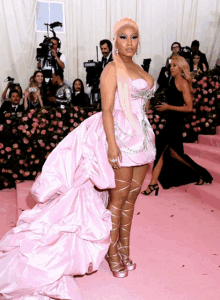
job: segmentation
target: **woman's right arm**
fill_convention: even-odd
[[[28,98],[27,100],[28,96],[28,93],[29,95],[28,89],[26,89],[24,95],[24,111],[26,111],[28,107]]]
[[[122,159],[120,150],[117,145],[114,132],[113,107],[114,109],[115,96],[117,85],[117,79],[116,74],[115,63],[111,61],[105,68],[102,73],[101,78],[100,86],[101,96],[102,109],[103,123],[106,136],[108,144],[108,157],[109,161],[114,168],[120,168],[118,162],[114,163],[111,162],[112,159],[120,158],[120,160]]]

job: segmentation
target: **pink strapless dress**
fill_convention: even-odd
[[[0,295],[0,299],[29,300],[69,299],[74,300],[81,299],[80,292],[73,276],[87,273],[89,264],[93,263],[93,270],[97,270],[102,262],[110,244],[111,214],[106,208],[108,201],[108,189],[115,188],[114,173],[107,157],[107,143],[103,126],[102,113],[100,112],[82,122],[79,127],[70,133],[50,154],[43,167],[41,175],[35,181],[32,188],[32,193],[37,203],[33,209],[25,211],[20,216],[16,227],[9,231],[0,242]],[[116,139],[122,153],[122,166],[137,166],[149,163],[155,159],[154,135],[144,111],[145,104],[152,95],[154,89],[150,89],[146,81],[140,78],[130,82],[131,90],[131,107],[142,133],[137,135],[126,118],[119,103],[118,93],[116,92],[114,109],[113,113]]]

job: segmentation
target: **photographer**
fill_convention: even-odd
[[[174,54],[178,54],[178,53],[181,49],[181,44],[179,42],[175,42],[171,45],[171,49],[172,53],[171,56],[168,57],[166,61],[166,66],[170,64],[171,58],[172,55]]]
[[[71,87],[65,83],[63,82],[64,78],[63,76],[63,72],[59,70],[56,70],[55,73],[52,74],[52,81],[51,79],[52,84],[58,86],[55,97],[52,97],[51,101],[54,102],[55,106],[63,109],[68,105],[70,105],[71,101]]]
[[[51,53],[53,57],[50,58],[50,62],[48,58],[50,57],[41,58],[37,65],[38,69],[47,70],[52,70],[53,68],[57,70],[64,71],[66,60],[66,56],[59,51],[61,46],[61,42],[57,37],[53,37],[49,39],[49,43],[52,43]]]
[[[102,71],[106,65],[110,62],[113,61],[112,52],[112,44],[109,40],[105,39],[100,41],[100,48],[103,56],[102,59],[101,64],[102,62]]]
[[[14,84],[14,79],[10,77],[9,77],[5,80],[8,80],[8,82],[5,89],[2,94],[1,102],[0,103],[0,108],[1,106],[4,101],[8,101],[10,99],[6,97],[8,90],[11,90],[16,89],[19,93],[21,100],[23,96],[23,94],[22,89],[20,85],[21,84],[15,83]]]
[[[2,124],[6,122],[6,120],[4,119],[12,117],[21,116],[24,109],[23,105],[19,105],[20,100],[21,100],[19,92],[15,89],[14,89],[10,91],[9,95],[10,101],[5,101],[2,105],[0,109],[0,124]]]

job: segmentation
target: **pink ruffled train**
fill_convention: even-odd
[[[49,156],[43,167],[41,175],[37,178],[32,188],[32,193],[38,204],[31,210],[24,211],[21,215],[15,228],[9,231],[0,242],[0,299],[29,300],[67,299],[76,300],[81,299],[79,289],[73,276],[87,273],[91,262],[93,266],[93,270],[97,270],[102,262],[110,244],[111,214],[106,208],[108,201],[108,189],[115,188],[114,172],[107,159],[107,143],[103,126],[102,113],[100,112],[87,119],[76,129],[67,136],[54,150]],[[115,105],[113,113],[115,125],[115,133],[118,145],[122,152],[122,166],[136,166],[148,163],[155,159],[154,136],[152,129],[145,115],[144,108],[147,101],[153,94],[153,90],[149,89],[147,82],[141,78],[131,82],[131,106],[141,130],[141,134],[136,134],[123,113],[119,101],[117,91],[115,99]]]

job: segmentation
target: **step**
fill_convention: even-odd
[[[216,134],[219,135],[220,135],[220,126],[217,126],[216,129]]]
[[[17,213],[16,191],[13,187],[13,189],[5,189],[0,191],[0,239],[11,229],[16,226],[17,218],[18,218]]]
[[[198,138],[199,144],[203,144],[211,146],[218,147],[219,149],[220,145],[220,135],[199,135]]]
[[[26,181],[19,183],[16,185],[17,197],[17,208],[18,218],[24,209],[25,210],[30,209],[34,207],[36,203],[33,199],[30,193],[31,188],[34,182],[35,181]]]
[[[217,163],[207,160],[203,158],[191,155],[190,154],[190,158],[198,164],[203,167],[209,171],[213,178],[213,181],[219,183],[220,183],[220,170],[219,163]]]
[[[188,143],[184,143],[184,151],[187,155],[191,156],[195,156],[203,158],[213,162],[220,163],[220,149],[216,147],[204,145],[202,144]]]
[[[179,191],[181,191],[186,193],[190,196],[188,197],[193,197],[199,199],[202,203],[206,203],[219,210],[220,210],[220,187],[219,183],[214,182],[210,185],[211,184],[198,185],[190,184],[182,186],[175,188]]]

